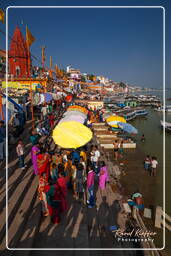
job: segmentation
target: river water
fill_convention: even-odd
[[[165,203],[166,207],[166,213],[171,216],[171,201],[170,192],[171,170],[171,134],[166,132],[165,137],[166,144],[165,145],[165,157],[163,151],[163,147],[164,135],[159,122],[163,119],[163,112],[158,112],[153,109],[147,107],[148,114],[147,118],[137,118],[130,123],[138,129],[138,134],[136,137],[137,143],[143,152],[152,156],[157,156],[159,164],[157,172],[157,178],[156,176],[157,181],[156,198],[156,204],[162,206],[163,206],[163,176],[164,168],[163,170],[164,156],[165,158],[165,171],[166,177],[165,181],[166,181],[165,187],[166,195],[166,199]],[[167,112],[165,117],[167,122],[171,122],[171,113]],[[151,92],[148,94],[157,95],[162,99],[162,92]],[[140,140],[141,134],[145,135],[146,140],[143,144]],[[166,91],[166,98],[171,98],[171,91]],[[166,100],[166,105],[171,105],[171,100],[170,102]],[[143,94],[145,93],[140,93]]]
[[[160,120],[163,120],[163,113],[155,111],[152,107],[145,107],[149,113],[146,118],[137,118],[131,121],[131,124],[138,129],[138,135],[136,136],[137,144],[143,153],[144,152],[146,155],[155,156],[158,158],[159,165],[157,169],[156,186],[156,196],[155,201],[156,205],[163,207],[165,202],[165,210],[168,215],[171,216],[171,199],[170,192],[171,170],[171,133],[165,133],[165,155],[164,152],[164,135],[160,125]],[[171,252],[171,241],[170,232],[166,232],[166,245],[168,256]],[[142,94],[148,94],[155,95],[159,97],[163,100],[163,91],[159,92],[139,93]],[[166,122],[171,122],[171,112],[165,113]],[[166,92],[166,99],[171,97],[171,89]],[[143,133],[146,139],[143,144],[140,140]],[[164,168],[163,163],[165,158],[165,188],[164,185]],[[165,201],[163,197],[163,187],[166,195]],[[166,101],[166,105],[171,105],[171,101]],[[150,196],[150,191],[149,195]]]

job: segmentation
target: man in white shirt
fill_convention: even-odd
[[[42,114],[44,120],[47,114],[47,106],[45,104],[41,109],[41,112]]]
[[[98,168],[99,170],[98,166],[98,162],[100,157],[100,153],[97,146],[96,147],[95,145],[94,150],[93,152],[92,150],[93,154],[91,157],[92,165],[93,165],[93,169],[96,174],[98,174]]]
[[[157,159],[156,157],[152,157],[151,165],[152,169],[151,172],[151,176],[156,176],[156,168],[158,164]]]

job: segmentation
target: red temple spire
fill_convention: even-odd
[[[26,41],[23,36],[19,28],[17,27],[16,27],[10,44],[9,57],[9,73],[13,75],[14,77],[23,78],[30,77],[31,73],[30,75],[31,63],[30,52],[27,46]]]

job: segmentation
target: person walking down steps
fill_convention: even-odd
[[[22,140],[20,139],[17,144],[16,149],[17,155],[19,159],[19,169],[20,167],[22,171],[23,170],[27,167],[24,162],[24,145]]]

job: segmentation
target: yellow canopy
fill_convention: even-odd
[[[70,110],[77,110],[86,114],[88,113],[88,110],[84,107],[82,107],[77,105],[73,105],[75,106],[71,106],[67,109]]]
[[[72,121],[66,121],[68,122],[63,122],[57,125],[53,131],[53,135],[52,136],[55,143],[56,144],[63,148],[76,148],[80,147],[84,145],[90,141],[92,137],[92,133],[91,130],[82,124],[78,122]]]
[[[118,127],[117,123],[120,122],[126,123],[126,121],[123,117],[119,116],[111,116],[107,118],[106,121],[110,126],[114,127]]]

